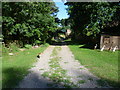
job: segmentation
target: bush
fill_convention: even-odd
[[[44,46],[47,47],[50,45],[47,43],[45,43]]]
[[[38,40],[36,40],[35,43],[35,45],[39,45],[43,43],[42,42]]]
[[[5,44],[2,44],[2,55],[8,55],[9,51],[9,50],[6,46],[5,48]]]
[[[29,49],[32,48],[32,45],[27,44],[26,43],[25,48]]]
[[[8,47],[5,46],[5,44],[2,44],[2,55],[7,55],[11,52],[14,53],[18,51],[18,47],[16,43],[10,43]]]
[[[15,43],[10,43],[9,47],[9,51],[12,52],[17,52],[18,50],[18,45]]]

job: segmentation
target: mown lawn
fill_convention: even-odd
[[[75,59],[80,61],[80,63],[89,69],[92,73],[101,78],[101,79],[106,81],[111,85],[115,87],[119,87],[120,81],[118,84],[118,77],[120,78],[120,76],[118,76],[118,53],[119,55],[120,51],[113,52],[109,51],[102,51],[102,52],[98,50],[95,50],[82,47],[85,45],[69,45],[69,47],[73,53],[75,57]]]
[[[13,88],[18,85],[19,81],[23,79],[24,76],[28,74],[28,69],[32,67],[33,63],[36,62],[37,58],[38,57],[36,57],[38,53],[43,52],[46,48],[48,46],[42,46],[38,48],[36,48],[32,49],[34,48],[27,49],[24,51],[19,51],[15,53],[14,54],[13,56],[5,55],[3,56],[2,61],[2,84],[3,88]]]

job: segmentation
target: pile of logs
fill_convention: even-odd
[[[118,46],[113,47],[111,46],[108,50],[115,52],[118,48]],[[99,50],[102,51],[104,50],[106,46],[104,44],[103,47]],[[97,43],[94,47],[95,50],[97,47]]]
[[[118,46],[114,46],[116,47],[110,47],[109,50],[115,52],[118,48]],[[102,51],[105,49],[105,45],[103,45],[103,47],[99,50]]]

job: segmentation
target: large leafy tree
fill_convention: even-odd
[[[61,26],[66,29],[70,27],[68,27],[69,25],[69,19],[61,19]]]
[[[52,32],[54,32],[55,31],[57,27],[57,23],[55,21],[56,14],[58,11],[58,9],[53,2],[4,2],[2,3],[3,7],[2,9],[3,17],[3,34],[5,43],[10,42],[16,40],[20,42],[22,42],[22,44],[27,44],[25,43],[31,44],[44,43],[52,37]]]
[[[71,22],[71,28],[73,32],[73,37],[76,38],[81,37],[85,37],[89,36],[95,38],[96,38],[98,34],[99,35],[104,28],[108,26],[108,23],[113,21],[116,20],[120,20],[119,16],[118,14],[120,9],[119,7],[119,3],[105,2],[67,2],[66,5],[68,5],[67,11],[70,16],[69,18]]]

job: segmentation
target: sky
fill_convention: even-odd
[[[60,19],[64,19],[69,17],[69,15],[67,15],[67,12],[65,8],[67,8],[66,4],[65,6],[64,3],[60,0],[55,1],[57,0],[53,0],[58,8],[59,10],[58,14],[57,12],[57,17]]]

